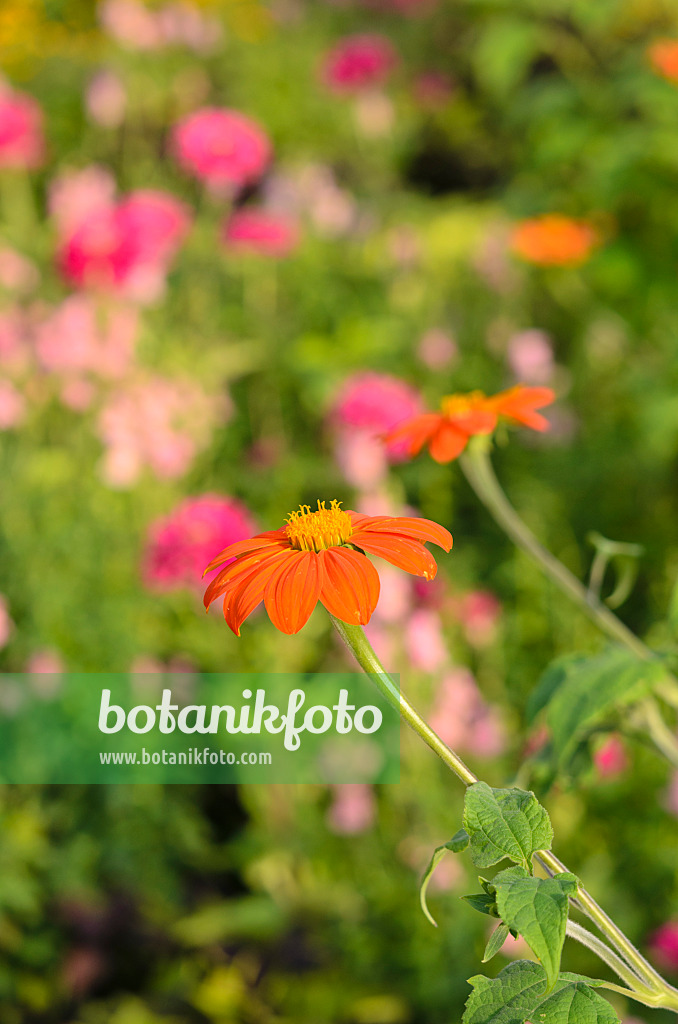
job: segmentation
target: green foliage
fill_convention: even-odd
[[[483,781],[468,787],[464,807],[464,826],[470,838],[470,851],[473,862],[477,867],[489,867],[507,857],[531,871],[531,856],[540,849],[550,849],[553,832],[546,810],[539,804],[534,794],[517,789],[493,789]]]

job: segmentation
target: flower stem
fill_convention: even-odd
[[[449,748],[437,734],[426,723],[385,670],[360,626],[348,624],[330,615],[334,627],[353,654],[360,667],[368,674],[383,695],[407,723],[459,778],[466,786],[475,783],[478,779],[457,754]]]
[[[594,936],[586,944],[599,953],[605,952],[601,959],[614,968],[632,987],[627,991],[615,986],[615,990],[620,991],[646,1005],[666,1008],[678,1011],[678,991],[668,984],[634,946],[585,889],[580,887],[576,896],[572,901],[597,927],[616,949],[619,956]],[[424,741],[466,786],[480,781],[475,775],[422,718],[402,693],[393,678],[386,672],[360,626],[348,624],[330,615],[334,627],[363,670],[372,680],[389,703]],[[535,856],[549,874],[556,874],[569,870],[551,851],[541,850]],[[576,926],[571,931],[573,937],[582,940],[579,930],[586,931]]]

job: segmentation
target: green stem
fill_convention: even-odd
[[[478,497],[515,544],[533,558],[560,589],[568,595],[596,625],[612,639],[621,643],[641,659],[647,661],[657,660],[655,654],[603,604],[556,558],[541,544],[519,516],[506,497],[495,475],[489,455],[487,437],[474,438],[458,461],[469,483]]]
[[[605,963],[624,981],[636,992],[645,986],[642,978],[637,975],[614,951],[595,935],[569,918],[566,924],[566,934],[592,951]]]
[[[421,717],[383,667],[360,626],[347,624],[331,615],[333,625],[342,639],[350,649],[361,668],[368,674],[382,694],[408,724],[455,774],[468,786],[479,780],[457,754],[449,748]]]
[[[389,703],[424,741],[466,786],[480,781],[458,755],[446,745],[430,726],[425,722],[403,694],[391,676],[386,672],[360,626],[348,624],[330,615],[334,627],[363,670],[372,680]],[[591,919],[616,949],[627,966],[629,985],[635,978],[639,979],[626,994],[646,1005],[662,1007],[678,1011],[678,992],[662,978],[586,891],[581,887],[572,903]],[[551,851],[541,850],[535,856],[548,873],[560,873],[568,870]],[[613,952],[609,951],[610,957],[616,957]]]

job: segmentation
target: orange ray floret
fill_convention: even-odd
[[[405,442],[409,456],[415,457],[426,445],[433,459],[440,463],[447,463],[462,454],[472,436],[491,434],[501,419],[541,431],[549,428],[548,420],[534,410],[554,402],[555,394],[550,388],[517,386],[489,397],[479,391],[449,396],[443,399],[440,413],[424,413],[404,422],[384,437],[385,442]]]
[[[437,573],[436,562],[423,543],[432,542],[449,552],[453,539],[446,529],[427,519],[381,516],[373,517],[341,509],[339,502],[332,501],[329,508],[319,501],[316,512],[305,506],[289,514],[286,526],[228,546],[207,567],[206,572],[228,563],[209,585],[204,596],[205,608],[222,595],[224,618],[234,633],[239,636],[242,623],[262,601],[274,625],[285,634],[294,634],[302,628],[319,600],[337,618],[349,624],[367,624],[375,608],[380,592],[379,575],[364,552],[379,556],[412,574],[432,579]]]
[[[648,49],[648,56],[654,70],[668,80],[674,83],[678,83],[678,40],[674,39],[664,38],[655,41]]]
[[[522,221],[514,228],[511,238],[511,249],[515,255],[527,262],[543,266],[579,266],[588,259],[599,240],[598,231],[588,222],[553,213]]]

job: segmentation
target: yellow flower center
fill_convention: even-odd
[[[455,394],[444,397],[441,402],[441,411],[444,417],[452,419],[470,412],[476,409],[484,403],[487,399],[484,393],[478,389],[469,393],[463,394]]]
[[[318,501],[318,510],[312,511],[309,505],[301,505],[299,510],[289,513],[286,524],[286,533],[291,546],[299,550],[317,552],[346,543],[352,534],[353,530],[350,516],[340,508],[340,502],[332,500],[329,510],[325,508],[325,502]]]

